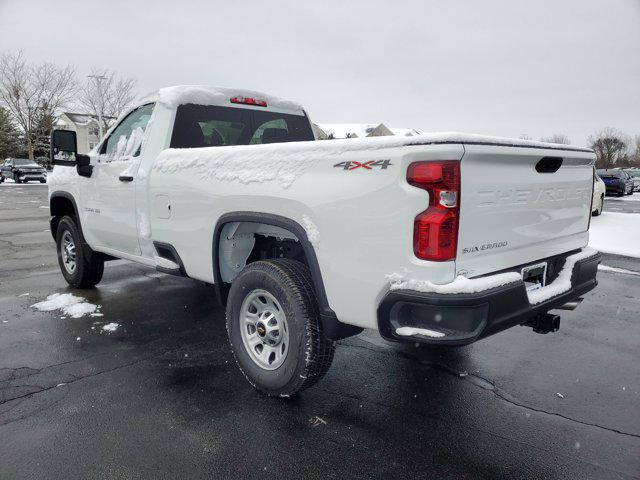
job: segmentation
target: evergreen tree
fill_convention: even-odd
[[[20,132],[12,121],[7,110],[1,107],[0,108],[0,161],[3,161],[5,158],[22,156],[23,154],[21,146],[22,142]]]

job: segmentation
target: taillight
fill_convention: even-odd
[[[424,260],[439,261],[455,260],[456,254],[459,219],[460,185],[459,161],[435,161],[433,162],[417,162],[410,164],[407,173],[407,180],[409,184],[427,191],[429,196],[429,207],[414,219],[414,252],[417,257]]]
[[[231,103],[244,104],[263,107],[267,107],[267,105],[266,101],[257,99],[250,97],[246,97],[238,96],[230,99]]]

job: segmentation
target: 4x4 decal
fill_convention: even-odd
[[[376,161],[372,160],[364,162],[353,161],[341,162],[334,165],[334,168],[341,168],[345,170],[354,170],[360,168],[367,170],[373,170],[376,166],[384,170],[389,166],[393,165],[390,160],[378,160]]]

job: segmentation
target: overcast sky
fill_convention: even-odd
[[[640,134],[640,0],[565,0],[351,1],[271,1],[55,0],[0,0],[0,51],[23,50],[30,60],[77,65],[79,74],[86,75],[94,67],[108,68],[137,79],[139,94],[172,84],[205,84],[256,89],[304,103],[313,120],[320,123],[383,123],[396,127],[411,127],[426,131],[461,131],[510,136],[526,134],[534,138],[565,132],[575,144],[585,144],[588,135],[608,125],[630,134]]]

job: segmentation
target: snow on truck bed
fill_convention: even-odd
[[[167,149],[162,152],[153,166],[154,171],[171,174],[186,170],[203,180],[216,179],[220,181],[238,181],[245,184],[273,181],[278,182],[283,188],[287,188],[310,167],[321,161],[335,161],[338,155],[350,152],[376,151],[390,148],[440,144],[468,143],[558,149],[571,149],[592,152],[581,148],[532,141],[454,132],[422,134],[410,137],[389,136],[347,139],[231,146],[184,149]]]

